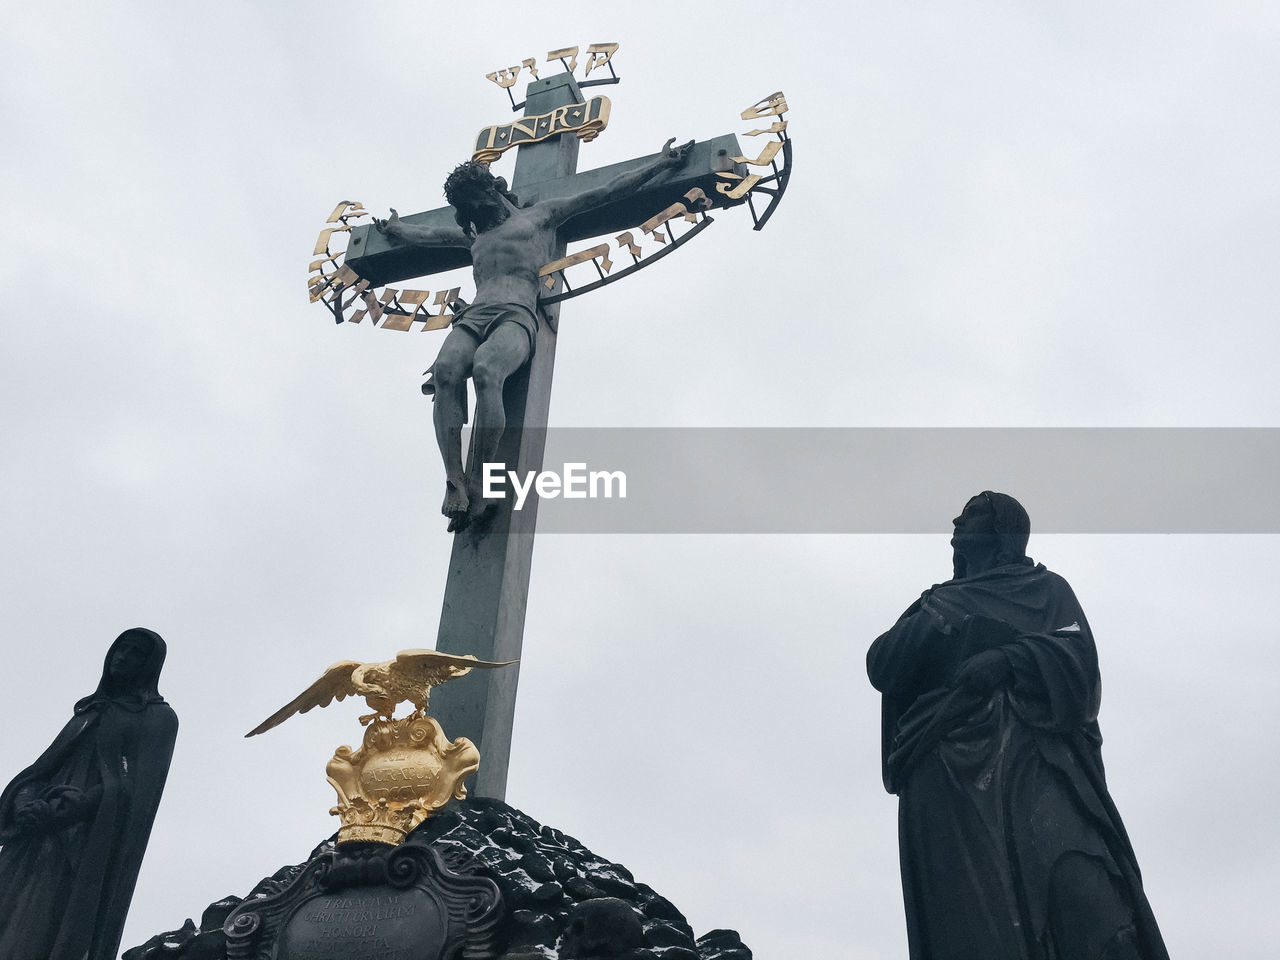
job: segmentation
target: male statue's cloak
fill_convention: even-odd
[[[167,775],[177,730],[177,716],[155,689],[165,654],[164,641],[154,632],[139,628],[123,633],[109,651],[98,691],[76,703],[74,715],[48,749],[0,794],[0,959],[6,960],[114,960],[139,869]],[[125,687],[110,678],[112,652],[125,638],[150,644],[144,667]],[[74,790],[74,800],[60,803],[60,813],[38,826],[19,822],[18,811],[33,801],[55,797],[60,787]]]
[[[1167,952],[1144,894],[1134,853],[1105,783],[1098,725],[1100,682],[1095,645],[1086,618],[1066,580],[1025,558],[971,577],[960,577],[928,589],[867,652],[870,682],[883,694],[883,771],[886,790],[899,796],[900,859],[912,960],[1167,960]],[[998,647],[1012,666],[1011,677],[988,693],[975,692],[954,681],[969,657]]]

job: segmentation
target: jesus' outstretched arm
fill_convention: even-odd
[[[451,225],[446,227],[424,226],[404,222],[399,217],[395,208],[391,208],[391,216],[386,220],[374,219],[375,226],[378,231],[391,238],[402,242],[425,246],[449,246],[470,247],[472,240],[463,233],[462,228]]]
[[[548,221],[557,225],[586,210],[592,209],[617,198],[643,185],[664,171],[681,167],[694,143],[692,140],[673,148],[674,138],[670,138],[656,157],[637,167],[619,174],[601,186],[583,191],[573,196],[551,198],[537,204]]]

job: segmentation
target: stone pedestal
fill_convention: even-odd
[[[479,798],[453,803],[416,829],[399,847],[325,842],[302,864],[284,868],[260,883],[243,901],[211,905],[198,929],[190,920],[182,929],[160,935],[126,952],[122,960],[361,960],[547,960],[548,956],[571,960],[749,960],[752,954],[732,930],[716,930],[697,938],[677,908],[634,877],[624,866],[601,858],[561,831],[542,825],[499,800]]]

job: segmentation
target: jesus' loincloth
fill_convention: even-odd
[[[529,356],[533,356],[539,324],[539,313],[528,305],[517,302],[501,302],[497,303],[471,304],[455,314],[452,324],[476,338],[478,344],[483,343],[500,323],[513,322],[524,330],[529,340]],[[435,398],[434,365],[425,372],[427,379],[422,385],[422,393]],[[461,390],[461,402],[464,410],[463,423],[467,422],[468,416],[466,409],[466,392],[464,384]]]
[[[526,304],[515,302],[470,304],[456,315],[453,321],[453,327],[463,329],[474,336],[479,343],[483,343],[497,326],[506,322],[512,322],[524,329],[529,339],[530,356],[535,348],[538,325],[538,317],[536,311]]]

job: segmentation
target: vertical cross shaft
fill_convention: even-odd
[[[473,525],[455,533],[436,647],[441,651],[500,661],[520,658],[536,522],[537,498],[530,498],[518,512],[512,510],[513,497],[501,501],[497,515],[478,532]],[[495,670],[478,670],[432,691],[430,709],[450,738],[465,736],[475,743],[481,755],[481,765],[470,786],[472,795],[505,798],[519,666]],[[550,324],[540,323],[531,362],[507,380],[504,395],[506,426],[498,458],[522,476],[542,468],[556,345],[555,326],[559,304],[546,309]],[[518,149],[512,189],[522,202],[536,198],[541,185],[575,173],[580,140],[564,135]],[[525,116],[544,114],[566,104],[582,102],[581,92],[569,73],[532,82],[527,90]],[[566,249],[560,243],[553,256],[562,257]]]

